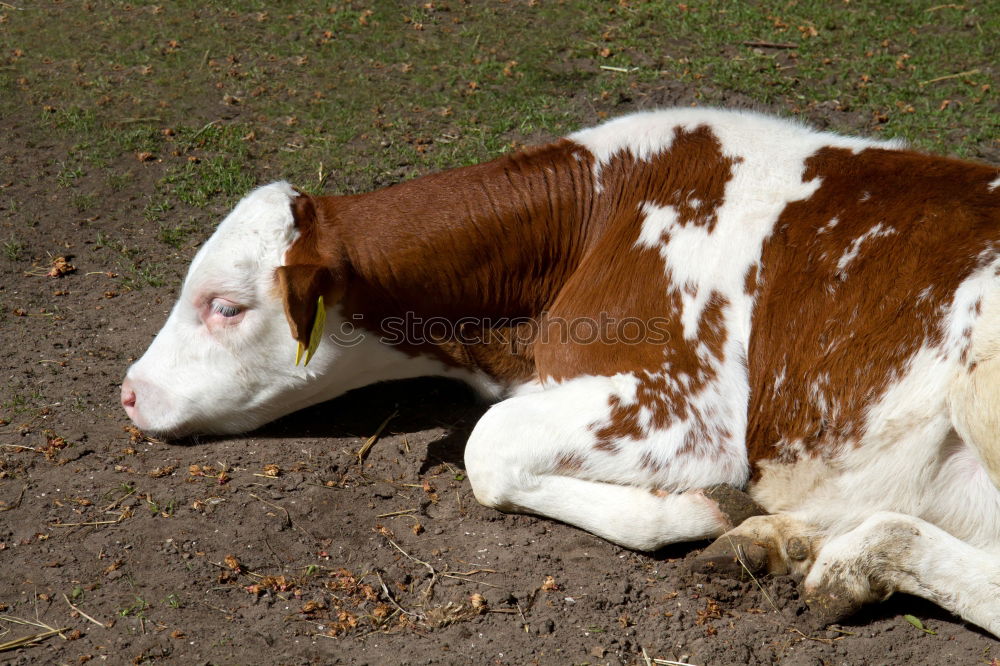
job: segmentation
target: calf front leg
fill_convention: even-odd
[[[643,447],[657,446],[656,442],[638,441],[628,444],[637,448],[613,452],[596,447],[592,424],[608,411],[608,394],[615,389],[613,377],[590,377],[572,380],[551,389],[511,398],[492,407],[479,421],[468,442],[465,455],[466,468],[475,494],[480,503],[505,511],[525,512],[550,517],[583,529],[622,546],[638,550],[652,550],[668,544],[717,536],[733,525],[730,517],[700,488],[719,483],[741,484],[739,473],[726,472],[726,467],[708,459],[700,467],[697,461],[676,460],[675,467],[686,471],[671,478],[668,471],[658,474],[639,463]],[[665,488],[686,488],[672,492]]]
[[[852,531],[828,541],[819,552],[814,566],[804,581],[806,602],[817,614],[817,620],[824,625],[840,620],[856,611],[862,604],[887,599],[893,592],[904,592],[927,599],[1000,637],[1000,558],[970,545],[927,522],[904,514],[880,512],[873,515]]]

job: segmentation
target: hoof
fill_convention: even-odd
[[[807,594],[805,601],[810,611],[805,619],[810,629],[815,630],[825,629],[830,624],[838,623],[856,614],[862,605],[844,593],[828,589],[820,589]]]
[[[769,558],[768,550],[763,546],[744,536],[736,535],[724,535],[711,544],[694,559],[691,565],[691,572],[719,574],[733,578],[744,578],[751,575],[755,576],[766,572]]]
[[[729,485],[720,484],[703,489],[704,495],[716,503],[719,509],[734,528],[738,526],[749,517],[760,515],[766,515],[767,511],[753,500],[749,495]]]

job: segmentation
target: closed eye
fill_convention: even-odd
[[[229,318],[239,315],[243,310],[243,308],[231,302],[220,299],[214,299],[211,303],[211,311],[224,317]]]

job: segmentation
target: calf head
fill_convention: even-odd
[[[143,430],[166,437],[197,433],[230,433],[248,430],[288,413],[331,398],[364,384],[409,374],[395,369],[407,357],[378,341],[375,336],[356,333],[349,339],[335,336],[349,328],[337,306],[348,281],[346,263],[323,263],[318,255],[300,251],[303,242],[315,244],[318,226],[312,200],[284,183],[275,183],[253,191],[238,204],[194,257],[178,299],[165,324],[143,356],[129,368],[122,386],[121,404],[132,421]]]

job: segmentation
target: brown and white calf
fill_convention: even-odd
[[[122,389],[122,405],[139,428],[166,435],[241,431],[371,382],[422,375],[454,376],[501,400],[480,419],[466,447],[466,469],[477,499],[495,508],[547,515],[637,550],[726,534],[707,552],[721,563],[732,548],[777,570],[805,574],[806,596],[831,617],[899,590],[925,597],[1000,636],[1000,172],[996,167],[915,153],[901,146],[823,133],[754,113],[683,109],[636,114],[480,165],[431,175],[362,196],[310,197],[281,182],[260,188],[242,200],[195,257],[176,306],[146,354],[130,368]],[[722,484],[744,489],[772,515],[752,517],[736,528],[711,488]],[[310,364],[295,365],[296,351],[312,344]]]

